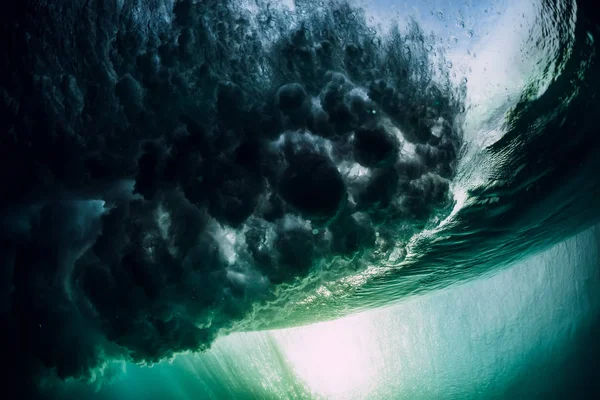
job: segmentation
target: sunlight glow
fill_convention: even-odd
[[[378,365],[383,361],[377,350],[376,344],[373,340],[373,328],[369,316],[364,314],[330,322],[313,325],[293,330],[277,331],[272,333],[295,372],[316,394],[330,398],[353,398],[356,394],[365,392],[376,385]]]

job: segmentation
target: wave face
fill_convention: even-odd
[[[302,325],[386,305],[472,279],[497,270],[579,232],[599,220],[596,115],[600,112],[595,13],[585,3],[541,1],[532,6],[531,28],[520,50],[532,64],[515,99],[491,98],[484,114],[469,94],[468,78],[455,70],[444,46],[412,19],[404,25],[379,26],[363,8],[346,2],[176,1],[101,0],[84,2],[24,1],[3,15],[3,35],[10,38],[2,63],[1,162],[3,219],[1,240],[5,296],[1,303],[7,341],[14,344],[15,369],[39,382],[52,378],[92,379],[109,374],[111,360],[152,364],[184,352],[208,349],[219,334]]]

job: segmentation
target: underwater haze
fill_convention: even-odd
[[[63,386],[60,398],[75,399],[327,399],[594,399],[599,392],[600,365],[597,338],[599,332],[600,286],[600,226],[596,226],[497,275],[391,307],[304,327],[265,332],[237,333],[218,339],[207,353],[179,355],[171,362],[145,367],[128,364],[117,364],[110,384],[84,384],[73,381]]]
[[[432,399],[594,398],[598,393],[600,258],[600,139],[596,121],[600,111],[599,14],[592,1],[560,0],[429,1],[263,0],[25,0],[8,6],[2,16],[0,135],[0,234],[2,339],[11,373],[6,377],[12,398],[72,399]]]

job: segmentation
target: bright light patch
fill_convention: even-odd
[[[238,333],[219,338],[208,352],[180,355],[171,362],[160,363],[151,368],[129,364],[126,370],[121,367],[102,371],[96,378],[98,382],[110,381],[88,397],[74,395],[84,384],[77,381],[70,382],[71,398],[108,399],[215,399],[370,400],[395,399],[428,400],[453,399],[486,400],[493,398],[540,399],[551,381],[563,379],[562,373],[577,373],[563,357],[579,336],[581,329],[598,315],[600,278],[597,268],[600,257],[600,227],[595,227],[491,277],[474,281],[384,309],[380,309],[330,322],[279,331]]]
[[[304,381],[312,391],[327,398],[353,398],[359,393],[363,393],[376,386],[377,380],[377,364],[381,363],[382,358],[377,351],[376,342],[373,341],[374,331],[368,315],[364,314],[330,322],[318,324],[296,329],[272,332],[274,337],[281,347],[285,356],[300,379]]]

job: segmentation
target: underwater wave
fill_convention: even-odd
[[[3,17],[3,35],[10,38],[2,61],[1,152],[3,191],[2,251],[4,296],[1,300],[6,342],[13,343],[15,369],[28,379],[95,379],[110,372],[110,360],[152,364],[184,352],[206,350],[220,334],[307,324],[389,304],[488,274],[579,232],[598,221],[598,141],[594,116],[599,110],[595,15],[585,3],[572,1],[537,1],[522,57],[534,62],[515,101],[493,99],[496,113],[477,114],[476,102],[468,96],[468,73],[456,72],[441,38],[429,34],[414,20],[382,26],[361,7],[344,1],[153,1],[101,0],[84,2],[31,0],[12,6]],[[497,132],[493,141],[481,139],[488,132]]]

